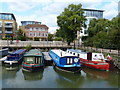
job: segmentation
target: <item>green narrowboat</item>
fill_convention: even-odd
[[[24,55],[24,60],[22,64],[23,70],[26,71],[36,71],[42,69],[43,69],[44,65],[44,60],[42,52],[38,49],[33,49],[31,50],[27,53]]]

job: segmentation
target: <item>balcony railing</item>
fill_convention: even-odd
[[[13,34],[12,33],[14,32],[10,31],[5,31],[5,33]]]
[[[13,26],[11,25],[5,25],[5,28],[13,28]]]

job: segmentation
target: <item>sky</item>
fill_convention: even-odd
[[[49,31],[50,33],[54,33],[58,27],[57,24],[57,16],[59,16],[66,7],[70,4],[77,4],[81,3],[82,4],[82,8],[91,9],[93,9],[104,10],[103,17],[104,18],[111,20],[112,18],[117,16],[118,12],[118,4],[119,0],[0,0],[0,11],[2,11],[2,13],[13,13],[15,15],[18,25],[21,25],[21,21],[37,21],[41,22],[49,27]]]

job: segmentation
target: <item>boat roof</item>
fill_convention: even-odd
[[[84,53],[85,54],[87,52],[82,52],[82,50],[79,50],[75,49],[77,50],[71,49],[66,49],[69,51],[77,53]]]
[[[24,51],[26,51],[26,49],[21,49],[17,50],[14,52],[10,54],[19,54],[23,52]]]
[[[45,60],[51,60],[52,59],[49,54],[49,52],[42,52],[44,56]]]
[[[59,56],[60,57],[73,56],[75,56],[76,58],[76,56],[68,53],[60,49],[56,49],[58,50],[54,49],[54,50],[50,50]]]
[[[42,52],[38,49],[31,49],[29,52],[24,55],[25,56],[42,56]]]

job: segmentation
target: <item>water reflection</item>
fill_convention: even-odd
[[[13,66],[4,66],[3,64],[2,69],[2,79],[15,78],[16,77],[16,73],[21,69],[21,65]]]
[[[107,71],[100,71],[88,68],[84,67],[83,70],[86,74],[87,79],[90,80],[95,81],[95,80],[99,82],[102,80],[103,81],[104,80],[105,81],[107,86],[112,87],[116,87],[120,86],[119,80],[120,76],[120,75],[119,71],[114,68],[113,71],[105,72]],[[97,84],[97,83],[96,82],[96,84]]]
[[[59,85],[60,85],[65,88],[72,88],[70,87],[75,88],[81,87],[79,86],[82,85],[84,80],[84,78],[82,75],[81,77],[81,73],[77,73],[75,74],[71,73],[63,72],[59,70],[54,67],[53,68],[58,76],[56,79],[56,81],[58,84]]]
[[[87,77],[89,75],[96,79],[108,79],[109,77],[109,72],[96,70],[84,67],[84,68],[81,69],[87,74]]]
[[[43,76],[43,73],[44,69],[39,70],[41,71],[35,72],[29,72],[22,70],[22,72],[24,76],[24,80],[41,80]]]

